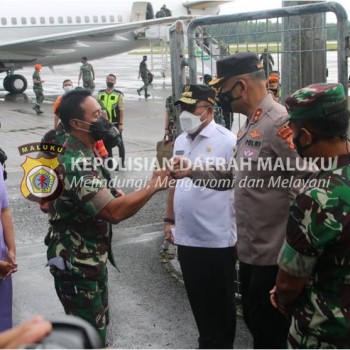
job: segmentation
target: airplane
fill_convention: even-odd
[[[186,0],[182,2],[178,0],[166,0],[167,8],[173,12],[171,17],[155,18],[156,11],[164,4],[164,0],[151,1],[101,0],[0,0],[0,73],[6,73],[3,83],[4,89],[9,92],[16,93],[24,92],[28,85],[26,78],[22,75],[13,73],[25,66],[33,66],[37,63],[51,68],[55,65],[60,65],[79,62],[82,57],[86,56],[90,60],[106,57],[129,51],[145,45],[145,30],[154,26],[172,24],[179,19],[188,21],[194,16],[217,15],[221,4],[226,3],[233,0],[197,1]]]

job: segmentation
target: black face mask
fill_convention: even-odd
[[[110,82],[108,82],[106,83],[107,87],[112,88],[114,85],[114,83]]]
[[[299,140],[300,135],[302,131],[301,129],[298,134],[294,139],[293,137],[293,141],[296,151],[299,155],[299,156],[303,158],[303,152],[308,148],[314,143],[316,143],[319,139],[320,138],[316,135],[310,132],[313,136],[313,139],[311,143],[305,146],[304,147],[300,145]]]
[[[113,125],[103,118],[99,118],[95,123],[91,124],[89,130],[96,141],[101,140],[103,140],[106,147],[111,148],[118,146],[119,147],[122,143],[122,138],[120,133],[118,129]]]
[[[223,92],[219,91],[218,95],[219,105],[222,109],[224,113],[231,113],[235,112],[232,110],[232,102],[241,98],[243,96],[236,97],[232,97],[232,90],[236,87],[238,83],[241,83],[241,81],[237,80],[239,81],[235,82],[231,89],[229,91]]]
[[[99,118],[98,120],[90,125],[89,130],[93,137],[96,141],[102,140],[108,132],[109,130],[112,126],[105,118]]]

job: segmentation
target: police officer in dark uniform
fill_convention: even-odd
[[[287,224],[289,208],[292,200],[300,190],[298,186],[289,185],[291,180],[309,176],[311,172],[296,152],[292,138],[292,132],[288,125],[288,114],[285,108],[274,100],[272,96],[267,92],[265,75],[263,65],[254,53],[237,53],[217,61],[217,79],[209,83],[219,89],[218,98],[223,111],[241,113],[247,116],[247,121],[239,131],[237,137],[237,146],[234,153],[235,160],[233,170],[206,172],[194,169],[184,171],[177,165],[172,173],[175,178],[189,176],[197,184],[204,178],[203,185],[213,183],[212,179],[235,179],[226,185],[210,187],[216,189],[224,189],[234,185],[236,221],[237,227],[237,250],[240,263],[240,276],[243,312],[244,320],[253,336],[254,348],[286,348],[289,321],[270,304],[270,291],[274,286],[278,269],[277,258],[285,237],[285,228]],[[175,158],[174,163],[178,163]]]

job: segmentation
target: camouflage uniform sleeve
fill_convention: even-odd
[[[340,237],[342,226],[338,221],[334,203],[340,200],[334,197],[323,188],[314,188],[298,195],[290,209],[287,231],[286,241],[281,249],[278,260],[279,267],[291,275],[298,277],[307,277],[311,275],[319,257],[330,243]]]
[[[107,179],[101,179],[94,170],[73,170],[65,173],[65,188],[74,193],[78,201],[82,206],[83,210],[91,216],[96,216],[114,197],[106,186]],[[83,165],[84,159],[76,165],[80,167],[80,169],[84,169]]]

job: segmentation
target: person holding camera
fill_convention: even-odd
[[[45,243],[48,247],[47,252],[48,265],[54,278],[56,292],[67,314],[78,316],[90,323],[98,332],[104,344],[106,343],[106,328],[109,322],[107,260],[116,266],[112,251],[112,229],[111,224],[116,224],[132,216],[142,208],[155,193],[166,188],[169,173],[168,169],[154,171],[151,179],[146,187],[126,195],[111,187],[111,181],[109,173],[95,156],[94,149],[95,143],[103,138],[110,128],[108,121],[101,116],[101,106],[88,90],[74,90],[63,96],[58,112],[61,121],[68,133],[68,137],[65,143],[65,152],[58,157],[61,165],[60,174],[64,184],[63,193],[53,202],[53,211],[51,215],[49,231],[45,239]]]

